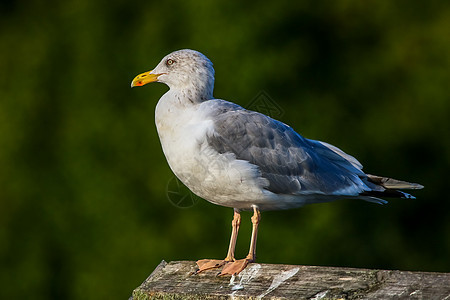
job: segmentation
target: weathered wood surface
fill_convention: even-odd
[[[218,270],[210,270],[196,275],[192,274],[196,267],[195,262],[187,261],[176,261],[168,263],[162,261],[149,277],[137,288],[133,291],[132,299],[265,299],[398,299],[435,299],[450,300],[450,273],[439,273],[396,271],[310,266],[262,264],[256,263],[250,264],[242,273],[236,276],[217,277]]]

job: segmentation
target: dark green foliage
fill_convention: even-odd
[[[396,200],[385,206],[350,200],[311,206],[289,211],[263,213],[258,245],[258,259],[262,262],[450,272],[450,223],[447,176],[450,164],[450,4],[445,1],[347,1],[323,2],[261,1],[254,4],[225,1],[68,1],[2,1],[0,9],[0,299],[126,299],[161,260],[225,257],[230,232],[232,211],[199,200],[179,208],[167,196],[167,189],[173,176],[162,153],[154,124],[154,106],[167,87],[157,84],[131,90],[129,86],[134,76],[155,66],[163,56],[174,50],[189,48],[201,51],[213,61],[216,71],[216,97],[233,101],[245,107],[263,90],[285,113],[278,118],[307,137],[327,141],[360,159],[367,172],[424,184],[426,189],[414,193],[418,200]],[[245,212],[236,255],[246,255],[250,234],[250,215]]]

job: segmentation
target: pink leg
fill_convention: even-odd
[[[236,209],[234,209],[234,216],[232,222],[232,231],[228,252],[225,261],[230,262],[235,260],[234,256],[236,243],[240,225],[241,219],[240,212]]]
[[[224,260],[204,259],[196,261],[198,268],[196,274],[206,270],[218,268],[224,265],[228,262],[234,262],[235,260],[234,255],[237,238],[241,220],[240,211],[234,208],[234,216],[232,222],[232,232],[228,252],[226,257]]]
[[[220,276],[225,275],[229,275],[238,274],[245,269],[248,264],[255,261],[256,257],[256,246],[258,229],[259,223],[261,219],[261,215],[259,210],[257,206],[253,206],[254,214],[251,219],[253,225],[252,228],[252,233],[249,253],[245,259],[238,260],[233,262],[227,263],[220,274]]]

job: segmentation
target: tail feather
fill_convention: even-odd
[[[373,183],[381,186],[388,190],[393,189],[422,189],[424,186],[417,183],[411,183],[394,179],[391,178],[378,176],[367,174],[368,180]]]
[[[381,204],[386,203],[380,198],[384,197],[393,198],[398,198],[415,199],[415,197],[411,195],[399,190],[402,189],[421,189],[424,187],[422,185],[415,183],[411,183],[390,178],[366,174],[368,178],[366,178],[368,185],[373,189],[362,193],[359,195],[364,197],[362,199],[367,201],[380,203]]]
[[[398,198],[413,199],[417,199],[412,195],[401,191],[395,190],[386,189],[385,191],[368,191],[361,194],[363,196],[375,197],[377,199],[376,197],[381,197]]]

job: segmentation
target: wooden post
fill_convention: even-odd
[[[187,261],[176,261],[168,263],[162,261],[147,279],[137,288],[133,292],[131,299],[139,300],[150,299],[309,299],[313,300],[324,299],[439,299],[450,300],[450,273],[415,272],[360,269],[348,268],[266,264],[252,263],[237,276],[216,277],[220,270],[210,270],[193,276],[196,267],[195,262]]]

